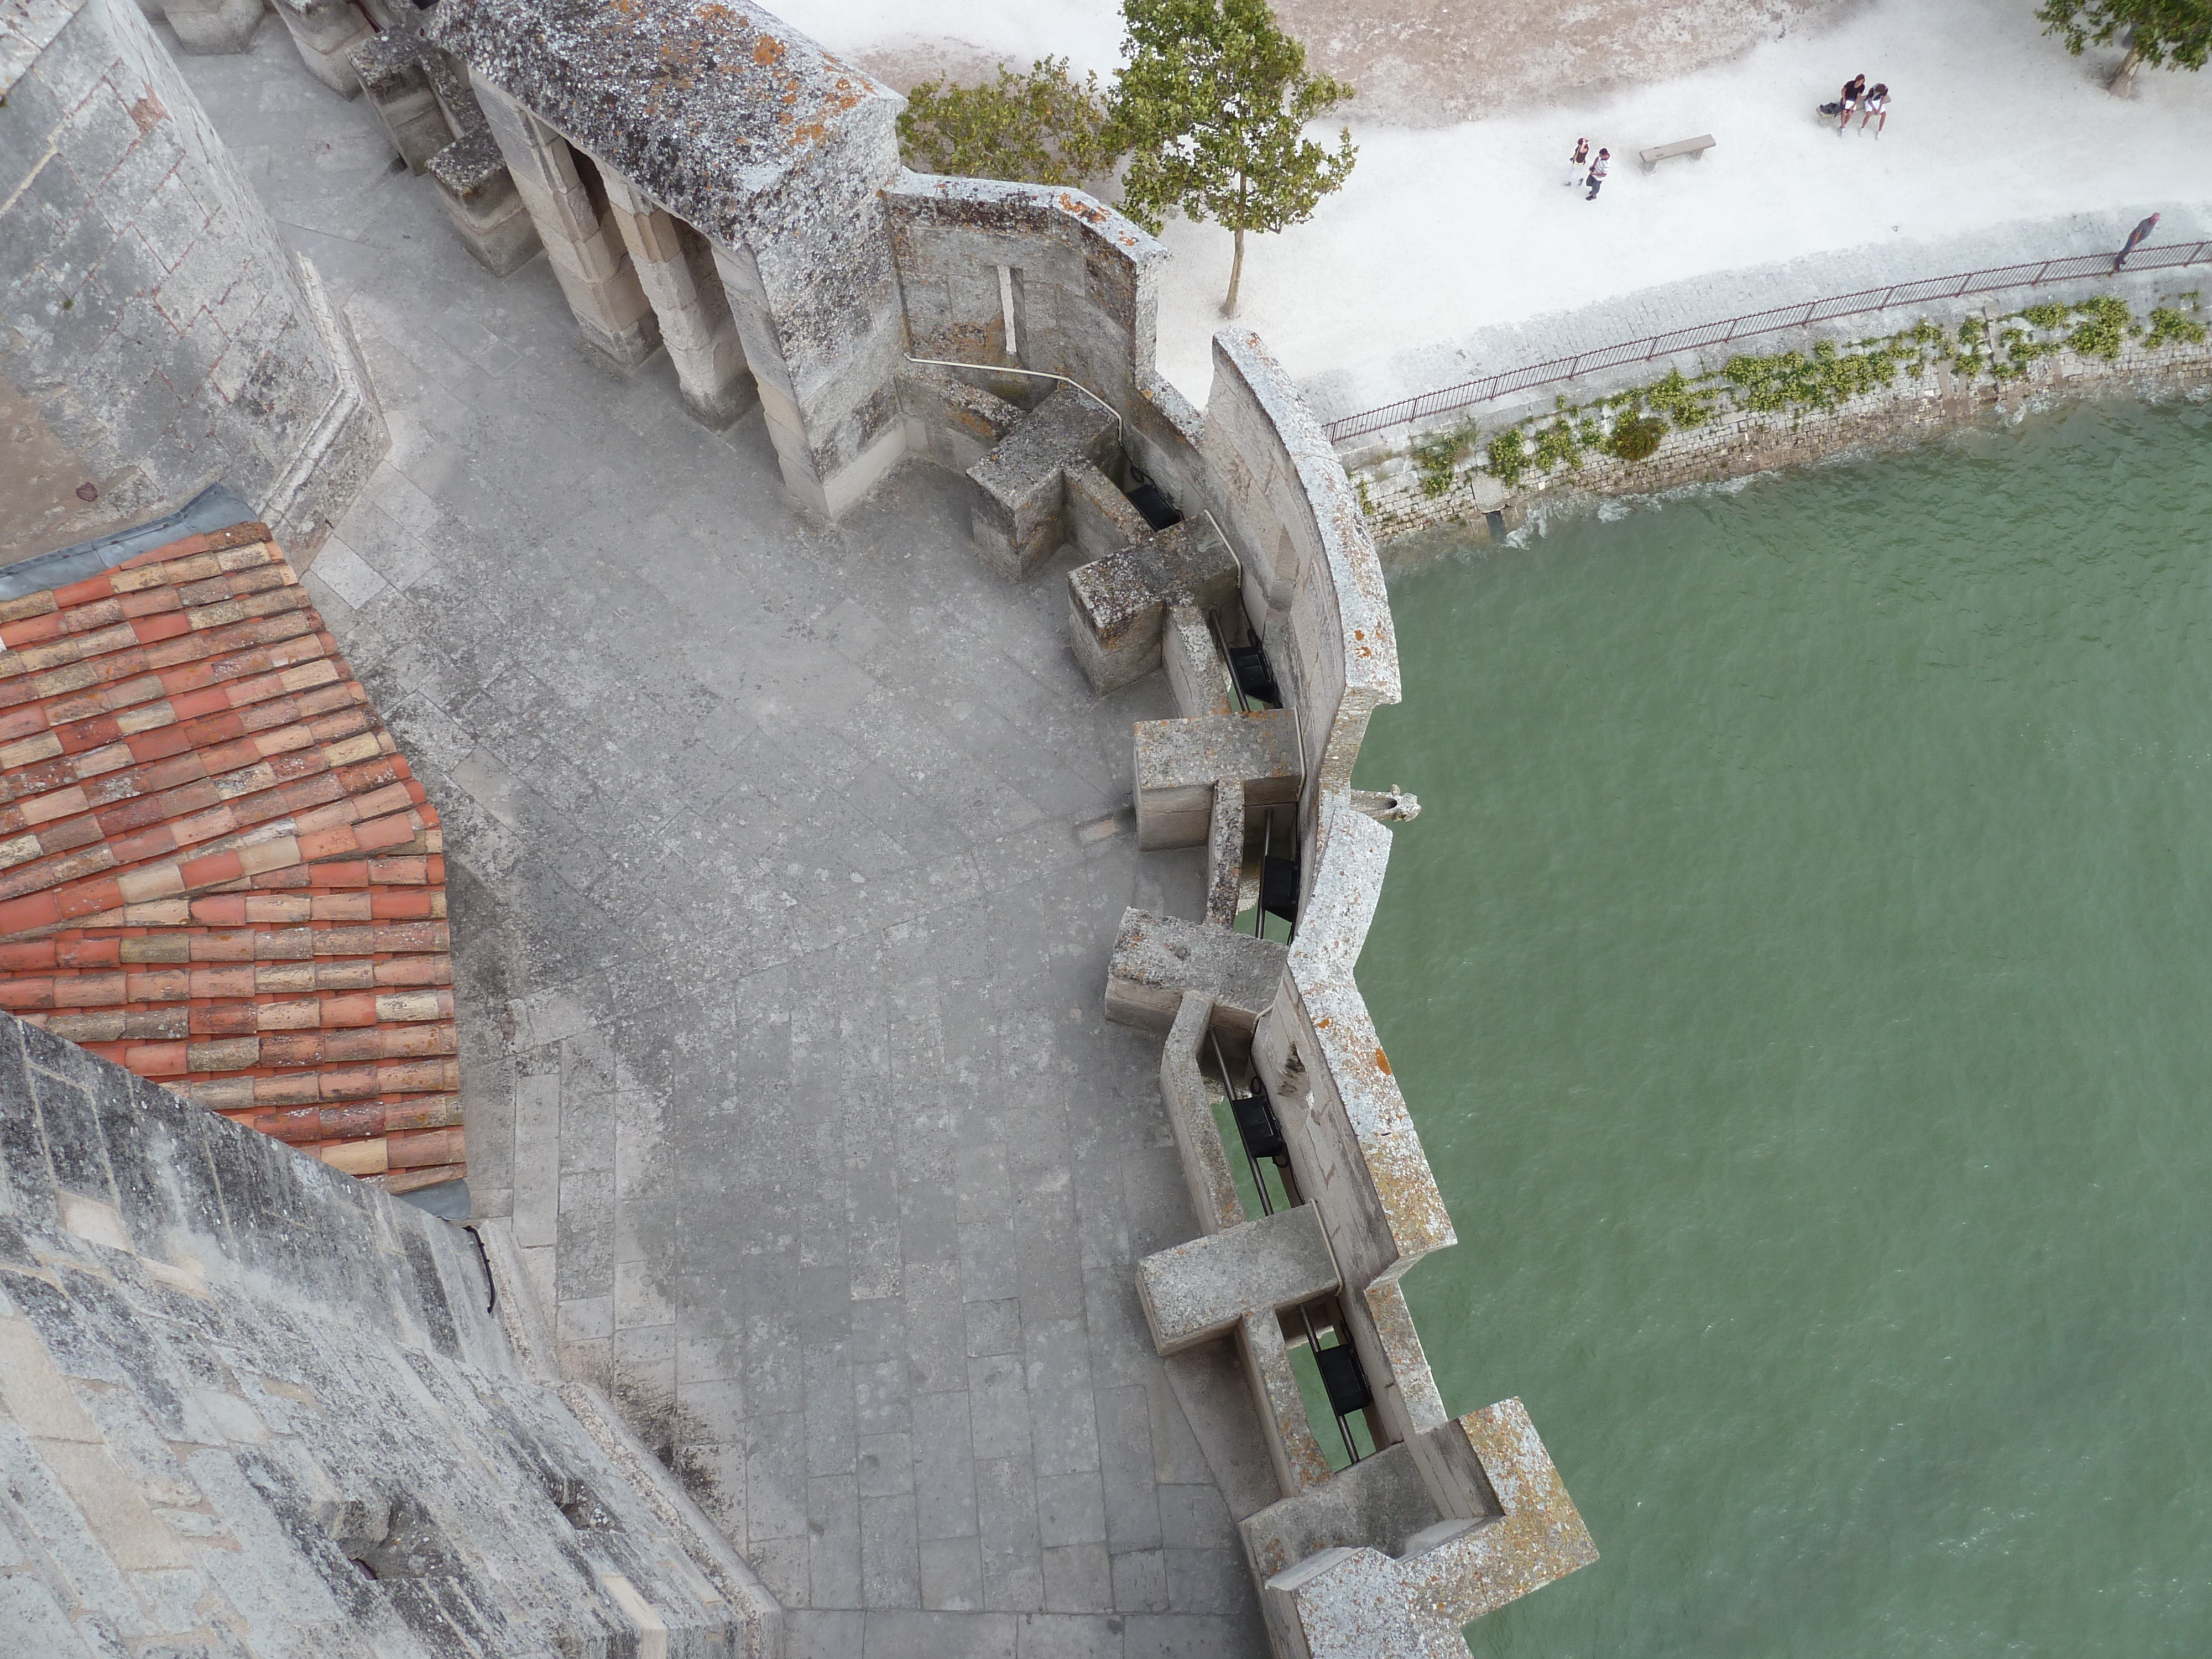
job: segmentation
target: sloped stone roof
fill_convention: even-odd
[[[902,99],[749,0],[447,0],[431,13],[426,32],[672,211],[711,237],[735,243],[761,216],[848,211],[850,199],[870,199],[897,168],[892,127]],[[824,167],[822,154],[854,147],[876,160],[855,169]]]
[[[441,831],[433,808],[265,526],[252,522],[167,544],[71,585],[0,602],[0,1006],[215,1110],[309,1152],[336,1168],[401,1191],[459,1177],[465,1170]]]

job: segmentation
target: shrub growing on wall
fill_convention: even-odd
[[[1509,489],[1517,483],[1525,472],[1528,459],[1524,451],[1522,434],[1516,428],[1508,428],[1494,435],[1486,451],[1486,469],[1504,485]]]
[[[1076,82],[1065,58],[1037,59],[1026,76],[1018,76],[1001,63],[995,82],[972,87],[951,86],[939,78],[913,88],[897,125],[905,164],[921,172],[1071,186],[1111,172],[1121,149],[1094,74]]]
[[[1456,477],[1458,465],[1475,450],[1480,431],[1473,422],[1464,422],[1452,428],[1424,434],[1412,441],[1411,451],[1423,495],[1432,499],[1448,493]]]
[[[2200,344],[2204,343],[2207,331],[2205,326],[2179,309],[2159,306],[2150,313],[2150,326],[2143,339],[2145,349],[2156,349],[2169,341],[2177,339]]]
[[[1665,422],[1652,416],[1636,415],[1624,418],[1617,423],[1606,447],[1616,458],[1630,461],[1638,461],[1648,458],[1656,452],[1667,428]]]

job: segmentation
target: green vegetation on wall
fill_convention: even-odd
[[[1447,493],[1456,477],[1459,464],[1474,452],[1480,433],[1474,422],[1468,421],[1449,428],[1420,435],[1414,440],[1411,450],[1424,495],[1433,498]]]
[[[2043,303],[1994,320],[1966,317],[1952,333],[1925,319],[1892,336],[1765,356],[1738,354],[1716,372],[1690,380],[1677,368],[1650,385],[1573,406],[1559,398],[1552,415],[1528,416],[1481,440],[1474,421],[1413,437],[1408,447],[1421,495],[1434,501],[1451,492],[1468,459],[1509,490],[1530,475],[1579,470],[1586,449],[1633,464],[1654,456],[1669,428],[1693,430],[1726,411],[1776,414],[1832,410],[1850,399],[1893,385],[1901,369],[1923,374],[1940,362],[1969,380],[1985,374],[2001,381],[2021,379],[2034,359],[2063,350],[2117,362],[2130,340],[2146,352],[2177,342],[2203,344],[2207,326],[2179,307],[2201,308],[2194,291],[2150,310],[2148,325],[2137,322],[2126,301],[2107,295],[2075,303]]]

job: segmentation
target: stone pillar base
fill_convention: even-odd
[[[198,55],[234,53],[246,50],[259,22],[263,9],[262,0],[164,0],[163,10],[183,52]]]
[[[276,9],[306,66],[317,79],[350,100],[362,91],[359,77],[349,59],[349,53],[374,33],[364,16],[345,0],[313,4],[299,10],[285,0],[276,0]]]
[[[306,258],[294,256],[307,314],[323,339],[337,374],[337,385],[319,418],[257,506],[260,516],[295,559],[313,552],[348,509],[390,446],[389,434],[349,329],[329,304],[318,272]]]
[[[741,373],[714,392],[702,393],[687,386],[679,386],[681,398],[688,412],[704,425],[720,431],[757,406],[761,401],[750,374]]]
[[[504,276],[530,260],[543,246],[539,234],[510,174],[495,139],[489,131],[480,128],[438,153],[426,168],[439,191],[447,215],[471,254],[493,275]]]

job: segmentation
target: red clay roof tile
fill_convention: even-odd
[[[0,1005],[347,1170],[405,1190],[465,1173],[441,829],[428,799],[264,526],[248,524],[183,538],[66,587],[0,602]]]

